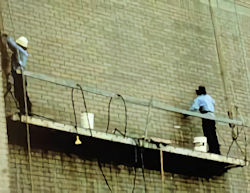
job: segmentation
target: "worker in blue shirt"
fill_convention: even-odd
[[[194,111],[200,111],[200,113],[205,114],[212,116],[214,116],[214,108],[215,102],[213,98],[207,94],[206,95],[206,90],[204,86],[199,86],[197,91],[196,89],[196,91],[197,97],[195,98],[193,103],[189,110]],[[220,154],[220,150],[218,141],[216,133],[215,121],[214,120],[204,119],[203,117],[202,121],[202,125],[204,136],[206,136],[209,147],[209,152],[212,153]]]
[[[11,50],[13,52],[11,58],[11,74],[13,78],[14,90],[14,95],[19,104],[20,113],[25,115],[25,101],[24,94],[23,81],[23,77],[21,73],[26,67],[26,62],[29,55],[27,51],[28,45],[28,41],[26,37],[22,36],[20,37],[15,41],[10,37],[9,36],[8,38],[6,34],[8,46]],[[29,98],[26,89],[26,96],[28,111],[29,116],[31,113],[31,109],[32,105]],[[27,82],[25,78],[25,85],[27,88]]]

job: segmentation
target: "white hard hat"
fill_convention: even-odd
[[[28,41],[26,37],[23,36],[19,37],[16,41],[16,43],[25,48],[29,47],[28,46]]]

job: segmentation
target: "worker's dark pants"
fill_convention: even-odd
[[[21,114],[25,114],[25,103],[23,83],[23,79],[22,74],[17,74],[16,71],[12,70],[12,74],[14,81],[14,95],[19,104],[20,112]],[[26,96],[27,102],[28,112],[29,116],[31,113],[31,109],[32,105],[29,98],[26,89]],[[27,88],[27,82],[25,79],[25,85]]]
[[[216,133],[215,121],[214,120],[202,119],[202,125],[204,136],[208,137],[207,138],[207,140],[209,147],[209,152],[212,153],[220,154],[219,144],[218,141]]]

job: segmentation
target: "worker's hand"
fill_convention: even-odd
[[[0,34],[3,36],[1,37],[8,37],[8,35],[9,34],[5,33]]]

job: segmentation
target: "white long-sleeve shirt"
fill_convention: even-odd
[[[199,110],[201,106],[203,111],[212,112],[213,114],[214,110],[214,107],[215,103],[214,99],[210,96],[206,94],[207,95],[200,95],[196,98],[195,98],[193,103],[189,110],[193,111],[195,110]]]

